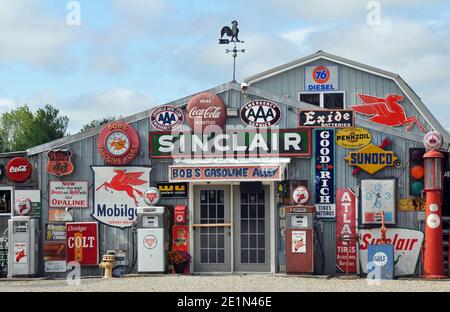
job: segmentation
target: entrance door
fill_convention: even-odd
[[[250,191],[243,189],[236,185],[233,190],[234,204],[234,269],[238,272],[270,272],[270,231],[269,223],[270,218],[269,209],[269,187],[265,185],[261,191]]]
[[[194,223],[193,227],[194,231],[194,272],[231,272],[231,213],[230,186],[196,186],[194,189]]]

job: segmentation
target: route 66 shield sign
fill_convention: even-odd
[[[47,166],[47,173],[60,177],[65,175],[69,175],[73,172],[74,168],[73,164],[71,160],[72,154],[70,150],[50,150],[47,154],[48,161]]]

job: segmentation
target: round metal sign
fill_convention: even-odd
[[[432,132],[429,132],[424,136],[423,143],[428,150],[438,150],[442,147],[443,143],[443,139],[441,134],[440,133],[435,131],[430,131]]]
[[[344,148],[362,148],[370,144],[372,138],[371,134],[367,129],[361,128],[346,128],[339,130],[336,134],[336,144]]]
[[[298,187],[294,189],[292,196],[293,201],[298,204],[302,205],[307,204],[310,198],[310,193],[307,187],[303,186],[298,186]]]
[[[16,213],[21,216],[25,216],[29,214],[30,213],[32,204],[30,199],[26,198],[20,198],[15,201],[15,204],[14,208]]]
[[[22,157],[15,157],[8,162],[6,170],[7,170],[7,175],[10,180],[16,182],[23,182],[27,180],[31,176],[32,170],[32,166],[30,162],[26,159]]]
[[[156,205],[159,201],[161,197],[161,195],[159,189],[155,187],[151,187],[144,191],[144,200],[147,205],[152,206]]]
[[[182,111],[177,107],[173,106],[165,105],[167,106],[162,106],[155,108],[152,112],[150,116],[150,121],[153,126],[157,129],[163,131],[172,131],[177,129],[183,125],[184,119],[184,115]]]
[[[221,128],[225,125],[227,114],[227,110],[224,102],[219,96],[209,92],[204,92],[194,96],[188,103],[186,107],[187,114],[186,117],[189,127],[195,132],[203,132],[207,126],[217,126]]]
[[[267,128],[271,127],[275,125],[280,121],[282,116],[282,112],[280,108],[277,104],[270,101],[262,100],[257,100],[248,103],[243,106],[240,110],[240,117],[243,123],[249,126],[257,128]]]

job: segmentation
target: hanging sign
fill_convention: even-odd
[[[71,150],[50,150],[47,154],[48,161],[47,164],[47,171],[48,173],[59,177],[71,174],[74,170],[74,166],[71,160],[72,154]]]
[[[7,163],[7,175],[10,180],[14,182],[23,182],[29,179],[31,175],[32,171],[32,166],[30,162],[25,158],[21,157],[16,157],[12,159]]]
[[[292,194],[292,200],[297,204],[304,205],[308,203],[310,198],[310,193],[307,187],[303,186],[297,186],[299,187],[295,188]]]
[[[157,187],[160,193],[162,198],[187,198],[188,196],[188,184],[183,182],[179,183],[167,183],[163,182],[165,183],[157,183]]]
[[[285,129],[281,130],[269,129],[260,132],[235,130],[219,134],[207,134],[201,135],[188,132],[162,133],[164,132],[151,132],[149,136],[150,138],[150,158],[175,158],[228,157],[310,157],[310,129],[299,129]]]
[[[136,208],[140,206],[146,206],[143,195],[146,190],[150,187],[149,177],[151,168],[145,167],[117,167],[91,166],[94,173],[94,208],[92,216],[97,220],[107,225],[120,228],[131,227],[136,217]]]
[[[321,65],[319,66],[305,66],[305,85],[304,87],[305,91],[333,91],[338,90],[338,66],[325,66]]]
[[[373,144],[371,144],[358,151],[353,151],[344,159],[348,161],[350,166],[354,166],[358,167],[362,169],[370,174],[373,174],[387,166],[394,166],[398,158],[395,156],[393,151],[386,151],[377,146]]]
[[[316,214],[318,218],[335,218],[336,215],[335,210],[335,196],[334,192],[335,170],[334,143],[334,138],[335,134],[333,129],[327,130],[316,130],[315,133],[315,200]]]
[[[419,122],[415,116],[411,116],[407,117],[403,106],[398,103],[404,100],[403,96],[394,94],[388,94],[385,98],[381,98],[363,94],[357,94],[363,103],[360,105],[353,105],[352,109],[359,113],[367,116],[371,116],[368,120],[371,122],[385,126],[393,127],[397,126],[408,125],[406,129],[407,131],[411,131],[415,123],[422,132],[426,132],[425,127]]]
[[[119,121],[108,123],[101,131],[97,143],[97,147],[100,154],[106,163],[117,165],[123,165],[129,163],[137,156],[140,145],[139,137],[134,128],[129,124]]]
[[[395,228],[387,228],[386,236],[388,244],[392,244],[394,248],[394,276],[415,275],[420,252],[424,237],[424,233],[420,231],[407,229]],[[373,229],[360,229],[359,232],[360,237],[359,246],[359,255],[362,271],[367,275],[367,270],[368,248],[369,244],[381,244],[381,233],[379,228],[375,228]]]
[[[354,127],[354,112],[351,110],[337,109],[339,110],[299,110],[299,127],[324,128],[343,128]]]
[[[337,131],[336,136],[336,144],[344,148],[361,148],[366,146],[370,143],[372,138],[371,134],[367,129],[359,128],[345,128]]]
[[[99,261],[98,240],[98,222],[74,222],[66,224],[66,242],[67,250],[66,252],[67,262],[77,261],[81,265],[94,265],[98,266]]]
[[[243,106],[240,110],[240,117],[243,123],[251,127],[260,128],[268,128],[276,125],[281,120],[282,114],[281,108],[276,104],[270,101],[264,100],[257,100],[248,103]]]
[[[49,208],[88,208],[88,181],[49,181]]]
[[[339,272],[357,273],[357,243],[356,220],[356,209],[357,205],[355,193],[350,189],[344,188],[342,189],[336,189],[336,267]]]
[[[227,114],[227,110],[224,102],[219,96],[209,92],[205,92],[198,94],[191,98],[186,107],[187,117],[186,115],[187,123],[194,133],[199,133],[206,132],[208,126],[215,126],[213,130],[217,130],[217,127],[221,128],[225,125]]]
[[[174,106],[164,105],[166,106],[160,106],[156,108],[151,112],[150,117],[150,122],[152,126],[159,130],[164,131],[172,131],[177,129],[183,125],[184,121],[184,115],[182,111],[178,108]]]
[[[243,166],[235,165],[211,165],[205,166],[179,166],[177,165],[169,166],[169,180],[177,182],[202,181],[240,181],[247,180],[260,181],[262,180],[277,181],[281,180],[282,173],[281,172],[281,165],[247,165]]]

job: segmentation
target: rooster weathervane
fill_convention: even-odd
[[[221,36],[219,40],[219,44],[229,44],[233,41],[234,45],[233,49],[226,49],[225,52],[228,53],[232,52],[233,60],[233,82],[236,82],[235,78],[236,58],[239,52],[244,54],[245,50],[246,49],[237,49],[237,43],[243,43],[245,42],[241,40],[240,41],[238,37],[239,33],[238,22],[234,20],[234,21],[231,22],[232,27],[226,26],[222,27],[221,32]],[[230,38],[223,38],[224,36],[225,35]]]

